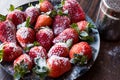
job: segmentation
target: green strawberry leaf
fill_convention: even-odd
[[[30,17],[28,17],[26,21],[25,27],[30,27]]]
[[[61,0],[62,7],[65,3],[65,0]]]
[[[3,52],[4,43],[0,45],[0,62],[4,61],[3,60],[3,58],[4,50]]]
[[[87,56],[84,55],[80,55],[84,53],[81,53],[79,54],[74,54],[74,58],[73,58],[69,61],[73,64],[82,65],[80,66],[87,64]]]
[[[33,69],[34,74],[39,77],[43,80],[48,74],[49,73],[49,69],[47,67],[47,63],[45,58],[42,58],[38,57],[34,59],[35,67]]]
[[[51,10],[53,11],[46,12],[46,16],[47,15],[51,17],[54,18],[57,14],[56,10]]]
[[[40,3],[44,2],[44,0],[39,0],[39,4]]]
[[[67,10],[63,12],[63,11],[59,9],[58,11],[57,9],[57,14],[61,16],[68,16],[68,11]]]
[[[28,68],[28,67],[27,63],[26,65],[23,59],[20,63],[21,64],[16,64],[16,66],[14,68],[15,73],[14,74],[14,78],[15,80],[19,80],[21,77],[22,79],[24,75],[30,72]]]
[[[0,62],[2,62],[3,58],[3,50],[0,50]]]
[[[0,21],[5,21],[6,20],[6,16],[5,16],[1,14],[0,15]]]
[[[65,42],[68,48],[70,48],[71,47],[73,43],[73,39],[69,39]]]
[[[19,7],[15,9],[22,11],[23,9],[23,7]]]
[[[79,35],[80,31],[77,24],[76,23],[72,23],[71,26],[71,28],[75,29],[78,33]]]
[[[15,9],[14,5],[10,4],[10,8],[7,10],[11,12],[15,10]]]
[[[80,39],[89,43],[94,42],[94,37],[89,35],[86,31],[81,31],[79,35],[79,37]]]

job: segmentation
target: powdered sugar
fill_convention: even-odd
[[[68,58],[60,57],[54,55],[52,56],[48,59],[48,63],[51,64],[55,65],[59,65],[63,64],[66,65],[66,63],[70,60]]]
[[[28,28],[24,27],[20,29],[19,29],[17,33],[18,34],[20,34],[21,38],[26,39],[28,37],[29,33],[29,32]]]

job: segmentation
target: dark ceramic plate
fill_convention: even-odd
[[[95,41],[94,42],[90,44],[94,49],[93,51],[93,55],[92,59],[88,62],[88,64],[83,66],[73,65],[71,70],[60,77],[56,79],[53,79],[48,77],[47,76],[45,80],[72,80],[76,79],[88,71],[91,67],[95,61],[98,55],[99,50],[100,46],[100,39],[99,34],[97,29],[93,29],[92,35],[95,37]],[[5,63],[3,61],[0,65],[2,68],[3,69],[8,73],[13,76],[14,72],[13,70],[13,66],[12,63]],[[34,77],[34,74],[33,76],[32,72],[29,74],[25,75],[24,80],[40,80],[38,78]],[[60,0],[51,0],[52,4],[55,5],[60,3]],[[24,10],[28,7],[29,3],[27,4],[21,5],[21,8],[22,6]],[[90,19],[87,15],[86,20],[94,24],[95,25],[91,19]],[[37,1],[33,2],[30,3],[34,5],[35,5],[39,2]]]

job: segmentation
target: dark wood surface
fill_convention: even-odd
[[[101,39],[101,41],[100,46],[101,44],[99,55],[97,59],[91,69],[85,74],[81,77],[80,77],[76,80],[120,80],[120,75],[119,77],[120,71],[120,41],[113,42],[105,41]],[[95,21],[97,12],[98,10],[99,5],[100,1],[101,0],[77,0],[80,1],[81,6],[82,6],[87,14]],[[1,72],[0,73],[3,72],[1,73],[5,75],[2,76],[0,74],[0,80],[13,80],[12,76],[11,76],[2,70],[0,69]]]

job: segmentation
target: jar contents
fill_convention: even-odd
[[[101,38],[105,40],[111,40],[112,41],[116,40],[120,40],[120,0],[102,0],[100,6],[96,21],[96,24],[98,29],[100,33]]]

